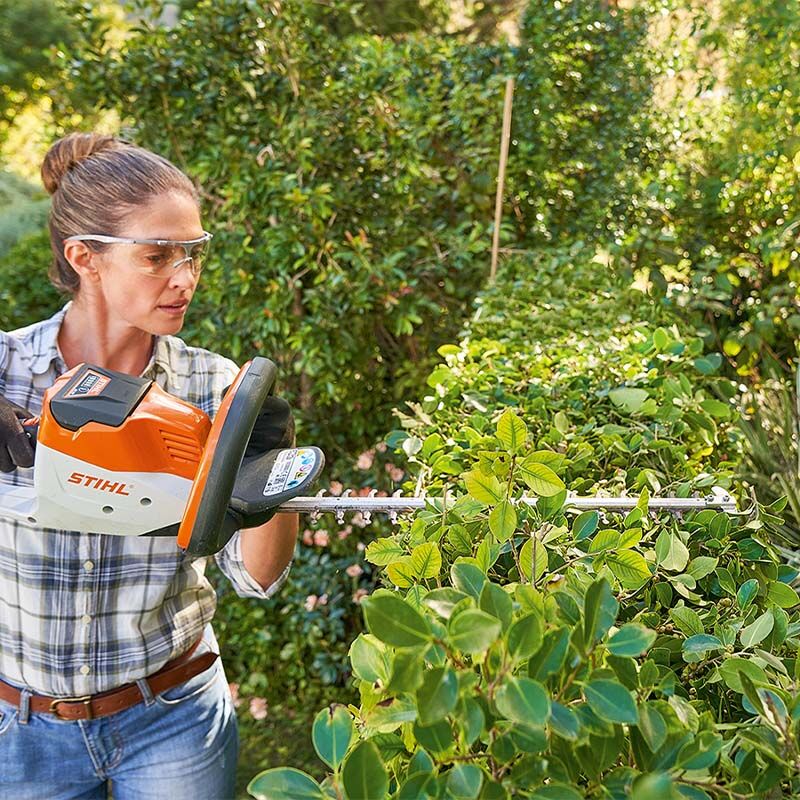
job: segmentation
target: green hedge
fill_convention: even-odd
[[[96,104],[121,112],[134,139],[172,158],[203,186],[209,228],[214,228],[216,257],[210,267],[189,328],[213,348],[239,358],[261,350],[278,360],[316,439],[331,452],[352,452],[372,444],[391,408],[414,393],[436,344],[452,338],[487,269],[503,87],[507,75],[516,75],[515,134],[510,162],[504,242],[514,244],[624,229],[639,171],[661,139],[647,114],[654,69],[645,41],[647,14],[609,10],[601,0],[529,5],[519,48],[476,45],[443,36],[336,36],[325,23],[338,13],[347,19],[353,4],[339,0],[327,4],[321,19],[317,2],[298,0],[267,12],[247,0],[196,3],[172,30],[141,23],[117,48],[100,43],[91,12],[76,3],[86,46],[73,49],[64,85],[81,113]]]
[[[26,235],[40,231],[46,223],[49,201],[45,193],[11,172],[0,170],[0,260],[4,257],[10,248]]]
[[[257,798],[399,798],[682,798],[794,796],[800,789],[797,740],[798,596],[790,584],[798,573],[779,561],[764,532],[777,521],[774,508],[735,518],[709,509],[677,517],[648,510],[655,490],[683,495],[729,485],[737,446],[732,384],[716,374],[721,363],[667,305],[655,307],[585,247],[508,265],[495,288],[482,295],[478,312],[459,344],[442,348],[444,361],[428,378],[432,392],[403,417],[405,428],[388,439],[410,456],[410,468],[425,471],[430,489],[448,484],[454,505],[424,510],[395,534],[369,544],[366,558],[382,569],[385,586],[363,601],[367,632],[349,649],[361,705],[321,710],[313,725],[314,746],[330,773],[323,786],[296,769],[269,770],[254,779],[249,790]],[[565,502],[567,490],[633,494],[639,501],[631,513],[571,512]],[[512,504],[524,493],[538,498],[535,508]]]
[[[48,270],[52,257],[48,234],[43,230],[23,236],[0,257],[0,329],[8,331],[36,322],[53,314],[65,301],[48,280]]]
[[[696,99],[680,93],[673,121],[680,148],[653,173],[641,226],[632,230],[624,246],[633,264],[651,271],[661,290],[669,282],[690,293],[717,338],[718,346],[739,374],[755,376],[790,368],[798,355],[797,343],[800,326],[796,293],[800,276],[800,192],[800,73],[797,50],[800,39],[800,5],[779,0],[725,0],[714,6],[686,1],[683,19],[692,19],[691,33],[686,42],[676,43],[676,55],[688,41],[689,49],[673,65],[699,91]]]

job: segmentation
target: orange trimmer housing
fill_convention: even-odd
[[[41,415],[25,426],[36,443],[33,486],[0,483],[0,514],[37,527],[118,535],[177,536],[177,544],[191,555],[211,555],[223,547],[238,528],[258,526],[267,521],[281,504],[305,491],[321,472],[325,459],[317,447],[291,448],[252,453],[248,448],[254,424],[274,384],[277,369],[270,360],[258,357],[243,366],[226,393],[212,424],[207,413],[167,393],[152,381],[84,364],[61,376],[44,395]]]

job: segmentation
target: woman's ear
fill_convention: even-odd
[[[79,241],[68,241],[64,243],[64,256],[83,282],[99,282],[99,274],[97,268],[97,264],[100,254],[92,250],[85,242]]]

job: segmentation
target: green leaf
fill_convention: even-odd
[[[519,464],[519,469],[526,484],[537,495],[543,497],[551,497],[565,489],[565,485],[552,469],[545,465],[537,462],[529,457]]]
[[[415,578],[411,564],[410,556],[397,560],[390,564],[386,568],[386,573],[389,580],[393,585],[399,588],[411,588],[415,583]]]
[[[479,544],[474,556],[476,564],[482,572],[488,574],[489,570],[499,558],[503,545],[492,542],[492,537],[486,536]]]
[[[581,725],[578,716],[569,708],[555,701],[551,701],[551,709],[550,728],[557,735],[569,741],[577,741],[581,730]]]
[[[593,510],[584,512],[577,516],[574,521],[572,527],[572,532],[577,542],[590,537],[596,531],[599,523],[599,513]]]
[[[507,541],[513,534],[517,525],[517,513],[512,504],[507,500],[503,500],[492,510],[489,516],[489,526],[492,533],[499,541]]]
[[[794,608],[800,601],[798,594],[793,588],[784,583],[774,582],[769,585],[767,593],[768,600],[781,608],[788,609]]]
[[[464,474],[463,478],[469,495],[476,500],[487,505],[495,505],[504,499],[504,491],[498,479],[493,475],[486,475],[479,470],[473,470]]]
[[[542,645],[530,659],[528,667],[529,676],[534,679],[545,680],[560,669],[564,662],[569,648],[570,629],[566,627],[562,627],[546,632]]]
[[[755,579],[750,579],[741,585],[737,593],[737,602],[741,610],[745,610],[750,606],[757,596],[759,588],[759,582]]]
[[[379,538],[372,542],[370,542],[365,551],[365,557],[368,562],[380,566],[386,566],[399,559],[403,558],[406,554],[404,549],[395,539],[386,537],[388,538]]]
[[[440,667],[427,671],[424,675],[423,683],[417,692],[418,719],[421,725],[429,726],[443,719],[454,710],[458,697],[458,680],[455,672],[448,667]]]
[[[685,640],[682,647],[683,654],[701,655],[714,650],[723,649],[724,646],[718,637],[706,634],[696,634]]]
[[[507,630],[511,623],[513,612],[513,603],[511,598],[508,593],[499,586],[488,581],[484,586],[479,599],[479,605],[480,609],[500,620],[502,625],[502,630]]]
[[[716,762],[722,749],[723,743],[722,737],[711,731],[701,731],[696,738],[686,743],[681,749],[678,755],[675,767],[684,770],[703,770],[711,768]]]
[[[585,697],[591,708],[601,719],[614,723],[622,723],[636,725],[639,720],[638,712],[633,695],[618,682],[604,679],[598,679],[588,682],[584,688]]]
[[[415,692],[421,685],[423,681],[423,649],[397,649],[392,656],[392,669],[390,679],[386,687],[388,691],[396,693],[403,692]]]
[[[732,408],[729,404],[713,399],[708,399],[700,402],[700,406],[704,411],[714,417],[722,419],[728,419],[731,414]]]
[[[671,338],[668,333],[663,327],[658,327],[652,334],[653,343],[657,350],[662,351],[666,349],[670,342]]]
[[[740,676],[743,673],[755,683],[768,683],[767,677],[764,671],[758,665],[747,659],[739,657],[732,657],[726,659],[719,668],[719,672],[728,687],[737,692],[741,693],[744,692]]]
[[[432,542],[426,542],[415,547],[412,552],[410,559],[410,569],[414,576],[418,580],[424,580],[438,577],[442,563],[441,555],[438,546]]]
[[[406,647],[417,646],[430,640],[432,636],[429,624],[421,615],[406,602],[390,592],[378,589],[374,594],[361,601],[367,625],[371,633],[383,642],[396,647]]]
[[[644,403],[648,398],[648,392],[643,389],[626,387],[612,390],[609,393],[609,398],[615,406],[630,414],[634,414],[639,411]]]
[[[672,778],[667,773],[657,773],[641,774],[634,782],[630,794],[630,800],[676,800]]]
[[[621,656],[636,657],[646,652],[652,645],[656,637],[655,632],[637,624],[632,623],[623,626],[608,641],[608,651],[614,655]]]
[[[487,580],[486,576],[476,565],[463,562],[459,562],[452,565],[450,573],[453,586],[460,591],[471,596],[477,600],[479,599],[483,587]]]
[[[543,625],[538,613],[532,612],[514,621],[508,632],[508,646],[509,652],[513,657],[523,660],[528,658],[538,651],[543,641]]]
[[[468,609],[450,620],[448,627],[449,640],[453,647],[462,652],[472,654],[486,651],[499,637],[501,630],[500,621],[481,610],[473,609]]]
[[[584,796],[568,785],[560,782],[552,782],[536,789],[536,791],[529,795],[530,800],[584,800]]]
[[[457,764],[447,774],[447,780],[446,784],[448,796],[456,800],[474,800],[478,797],[483,781],[483,773],[478,766],[471,764]]]
[[[438,795],[438,788],[436,778],[432,773],[420,772],[412,772],[409,769],[409,776],[401,785],[396,795],[393,795],[394,800],[435,800]]]
[[[767,610],[762,614],[751,624],[742,629],[740,633],[740,639],[743,647],[748,648],[758,644],[766,638],[772,630],[774,625],[774,618],[771,610]]]
[[[665,742],[667,737],[667,726],[663,717],[657,709],[649,704],[645,703],[639,706],[639,719],[638,728],[649,748],[653,753],[657,752]]]
[[[390,733],[406,722],[413,722],[417,717],[417,709],[412,699],[405,696],[401,696],[394,699],[386,705],[375,706],[367,715],[366,721],[369,732]]]
[[[450,722],[443,720],[431,726],[422,726],[417,723],[414,724],[413,731],[415,737],[421,746],[433,753],[437,753],[446,751],[453,745],[454,740]]]
[[[650,578],[651,574],[646,561],[640,553],[630,550],[625,550],[615,553],[610,553],[605,556],[608,566],[623,586],[628,589],[638,589]]]
[[[710,375],[716,372],[722,364],[722,356],[718,353],[710,353],[705,356],[695,359],[694,364],[695,368],[704,375]]]
[[[710,574],[716,569],[719,561],[718,558],[700,556],[695,558],[690,561],[687,567],[687,572],[698,581]]]
[[[584,636],[585,652],[589,651],[597,640],[602,639],[614,623],[619,609],[619,604],[613,596],[608,582],[603,577],[593,582],[587,589],[584,600]]]
[[[427,593],[422,600],[423,604],[445,619],[449,619],[455,605],[470,595],[449,587],[445,587],[440,589],[435,589]]]
[[[497,425],[497,436],[505,448],[512,454],[517,452],[526,444],[528,432],[526,425],[522,419],[510,409],[506,409],[501,416]]]
[[[360,634],[350,647],[349,654],[353,670],[357,677],[371,683],[378,681],[386,682],[388,675],[388,657],[385,646],[380,640],[369,634]]]
[[[362,741],[351,751],[344,763],[342,771],[342,782],[349,800],[385,800],[389,787],[389,779],[378,749],[375,744],[369,741]]]
[[[538,538],[533,537],[527,539],[520,552],[519,559],[523,575],[528,580],[536,581],[547,571],[548,565],[548,553],[546,548]]]
[[[677,535],[670,533],[665,530],[658,536],[655,547],[657,561],[661,567],[668,571],[675,572],[682,572],[686,566],[689,560],[689,551]]]
[[[672,620],[686,636],[691,636],[697,634],[704,633],[704,626],[698,614],[690,608],[683,606],[677,606],[669,610],[669,615]]]
[[[508,677],[495,694],[495,701],[498,711],[506,718],[523,725],[534,727],[541,727],[546,724],[550,716],[551,708],[549,695],[541,683],[524,677]]]
[[[312,777],[297,769],[283,767],[270,769],[260,773],[251,780],[247,787],[248,793],[258,800],[324,800],[324,796],[320,786]]]
[[[485,716],[481,706],[477,701],[471,698],[467,698],[462,700],[463,704],[457,712],[457,720],[462,730],[465,743],[468,746],[474,743],[480,735],[485,725]]]
[[[314,747],[320,759],[336,772],[347,751],[354,732],[353,718],[344,706],[337,705],[321,710],[315,717],[312,728],[312,739]]]
[[[605,529],[598,532],[591,542],[589,546],[588,552],[593,554],[616,548],[620,540],[620,533],[612,529]]]

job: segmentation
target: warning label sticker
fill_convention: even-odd
[[[310,472],[314,464],[315,459],[313,450],[309,448],[295,448],[282,451],[278,456],[271,471],[263,491],[264,496],[275,495],[294,488],[303,482]]]
[[[63,397],[67,398],[96,396],[100,394],[110,382],[110,378],[94,371],[88,370],[82,377],[78,383]]]

